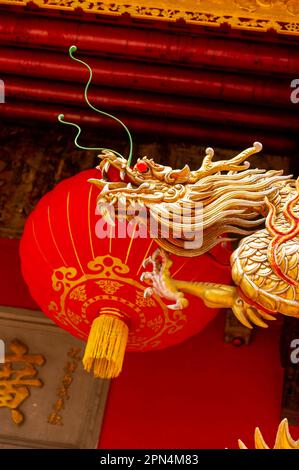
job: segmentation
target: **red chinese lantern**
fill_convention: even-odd
[[[143,270],[142,263],[157,247],[155,239],[126,237],[117,239],[111,236],[100,238],[96,235],[96,228],[102,217],[95,212],[96,200],[100,190],[88,182],[88,178],[99,178],[99,170],[87,170],[58,184],[56,188],[43,197],[27,221],[21,244],[22,271],[33,297],[44,313],[60,326],[78,338],[88,341],[83,363],[87,370],[94,369],[95,376],[107,378],[114,377],[120,373],[125,351],[147,351],[164,348],[181,342],[200,331],[216,315],[217,311],[206,307],[199,298],[193,298],[188,308],[181,311],[172,311],[159,297],[144,298],[143,293],[147,286],[139,280]],[[208,254],[195,258],[184,258],[173,256],[172,274],[186,280],[200,281],[227,282],[229,278],[229,269],[220,263],[215,262]]]

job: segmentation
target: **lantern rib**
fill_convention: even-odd
[[[176,271],[177,272],[173,273],[171,277],[173,277],[177,275],[181,270],[182,269],[183,269],[188,261],[188,260],[182,264]]]
[[[148,256],[150,250],[154,241],[153,239],[152,239],[147,249],[143,259],[138,269],[137,274],[138,276],[140,271],[143,267],[143,264],[145,260]]]
[[[91,184],[88,197],[88,224],[89,238],[91,250],[92,256],[94,260],[95,257],[94,250],[92,241],[91,230],[90,212],[91,202],[91,196],[93,187]]]
[[[51,268],[52,269],[54,269],[52,265],[47,258],[43,252],[38,241],[35,230],[34,222],[32,220],[32,231],[35,242],[40,253],[46,262]]]
[[[125,262],[126,265],[131,251],[131,250],[134,239],[135,232],[137,227],[137,222],[134,226],[134,228],[132,234],[130,238],[130,240],[128,248],[126,255]]]
[[[113,228],[111,225],[110,229],[109,238],[109,252],[111,256],[112,253],[112,240]]]
[[[80,259],[78,255],[74,241],[72,232],[71,227],[69,214],[70,196],[70,192],[68,192],[67,199],[67,216],[68,228],[72,245],[77,261],[83,274],[86,275],[85,271],[83,269]]]
[[[51,236],[55,247],[61,259],[64,264],[64,266],[66,266],[68,265],[63,257],[63,256],[60,250],[59,249],[58,245],[54,236],[53,229],[52,231],[52,226],[50,216],[50,206],[48,206],[48,223],[50,231]]]

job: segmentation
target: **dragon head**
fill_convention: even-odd
[[[117,217],[124,213],[128,220],[128,207],[148,209],[162,227],[171,227],[172,232],[166,237],[160,236],[161,230],[156,238],[159,244],[168,251],[185,256],[196,256],[205,252],[220,242],[227,239],[228,233],[247,234],[263,220],[257,217],[263,212],[258,209],[263,206],[265,197],[276,189],[278,184],[288,178],[279,171],[268,171],[250,168],[250,164],[245,159],[262,150],[262,145],[257,142],[252,146],[229,160],[213,161],[214,151],[208,147],[199,170],[192,171],[187,164],[181,169],[175,169],[157,163],[147,157],[139,158],[134,166],[130,167],[126,159],[106,149],[99,157],[102,161],[97,168],[101,171],[101,178],[88,180],[101,189],[97,202],[98,209],[108,223],[112,223],[108,208],[113,208]],[[178,228],[188,235],[202,231],[203,246],[192,249],[187,253],[185,249],[185,240],[172,236],[173,232]],[[182,207],[190,209],[190,217],[178,224],[170,214],[181,214]],[[204,215],[200,217],[196,211],[199,205],[202,209]]]
[[[98,205],[105,203],[116,205],[119,200],[126,201],[126,205],[132,204],[137,202],[142,205],[147,205],[162,202],[174,202],[184,195],[184,187],[189,181],[192,174],[187,164],[182,170],[174,170],[170,167],[161,165],[146,157],[139,158],[133,167],[128,166],[126,159],[116,155],[110,151],[106,151],[99,155],[101,162],[97,167],[101,172],[102,178],[88,180],[102,190],[98,199]]]

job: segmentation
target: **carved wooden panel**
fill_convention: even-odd
[[[109,381],[97,380],[83,370],[81,360],[85,344],[60,329],[40,312],[0,307],[0,335],[5,344],[6,364],[0,364],[0,448],[95,448],[98,442],[109,385]]]

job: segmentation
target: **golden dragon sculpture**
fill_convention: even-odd
[[[108,208],[114,208],[118,217],[124,216],[128,219],[136,217],[136,211],[145,211],[156,224],[157,232],[153,234],[160,247],[143,265],[152,265],[152,271],[144,272],[141,278],[151,284],[144,292],[147,297],[154,293],[172,301],[168,308],[179,309],[186,307],[189,301],[185,294],[200,297],[207,306],[221,308],[230,307],[240,322],[251,329],[253,324],[267,328],[266,320],[275,320],[276,313],[299,317],[299,182],[279,171],[251,168],[247,158],[263,149],[259,142],[229,160],[213,161],[214,151],[208,147],[200,169],[192,172],[188,165],[177,171],[170,167],[161,165],[146,157],[138,160],[134,167],[128,167],[125,159],[109,151],[102,152],[100,166],[101,178],[90,180],[101,189],[98,199],[98,208],[108,222],[113,223]],[[187,257],[199,256],[218,244],[231,239],[232,234],[243,237],[231,257],[232,278],[235,285],[223,285],[204,282],[188,282],[171,277],[171,254]],[[187,217],[180,216],[187,207]]]

